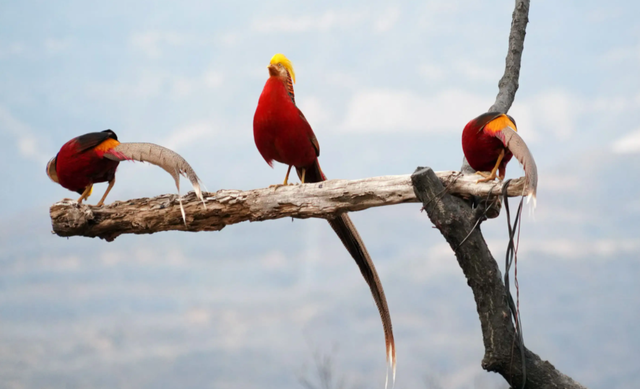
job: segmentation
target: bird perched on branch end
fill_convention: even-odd
[[[306,118],[296,105],[293,87],[295,75],[291,62],[282,54],[276,54],[272,58],[268,67],[269,77],[260,96],[254,118],[253,126],[255,143],[260,153],[271,167],[274,160],[289,166],[283,185],[287,185],[291,168],[294,166],[302,183],[320,182],[326,180],[318,161],[320,150],[318,141]],[[392,368],[394,379],[396,362],[394,338],[390,314],[382,285],[372,261],[363,242],[348,215],[345,213],[328,218],[329,223],[357,264],[370,289],[380,314],[385,335],[387,360]]]
[[[120,143],[115,133],[109,129],[101,132],[88,133],[75,138],[64,144],[56,156],[47,163],[47,174],[51,180],[70,190],[81,194],[78,204],[87,199],[92,194],[93,184],[103,182],[109,183],[105,193],[96,206],[101,206],[115,183],[115,172],[121,160],[133,160],[151,163],[165,169],[174,179],[179,193],[179,176],[184,175],[190,180],[197,196],[204,204],[204,200],[200,187],[200,181],[195,172],[185,159],[173,151],[158,145],[147,143]],[[184,220],[184,211],[180,202],[182,214]]]
[[[484,177],[477,182],[493,181],[497,176],[501,181],[505,177],[506,166],[513,156],[524,166],[526,184],[524,195],[533,199],[535,207],[538,175],[535,161],[529,149],[523,139],[518,135],[515,121],[511,116],[498,112],[487,112],[472,120],[465,126],[462,135],[462,146],[464,154],[469,164],[480,175]]]

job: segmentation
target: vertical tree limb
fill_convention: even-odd
[[[526,32],[526,27],[528,23],[528,15],[530,4],[530,0],[516,0],[514,10],[512,16],[512,21],[510,30],[507,55],[505,61],[505,70],[503,75],[498,84],[499,90],[494,103],[486,112],[498,112],[507,113],[513,103],[517,91],[519,87],[519,76]],[[466,174],[473,174],[475,171],[468,163],[465,157],[460,171]]]
[[[519,87],[519,77],[523,50],[530,3],[529,0],[516,0],[514,10],[512,16],[512,22],[510,31],[507,55],[505,61],[505,71],[498,85],[499,91],[494,104],[489,108],[488,112],[498,112],[507,113],[513,102],[517,91]]]
[[[418,168],[412,176],[412,182],[417,197],[422,202],[431,221],[440,231],[454,251],[458,262],[473,292],[481,325],[485,350],[482,366],[485,370],[500,373],[513,388],[522,387],[522,360],[507,302],[506,292],[497,263],[492,256],[477,224],[478,219],[483,217],[484,208],[480,207],[472,209],[467,201],[446,192],[441,182],[430,168]],[[584,387],[559,371],[547,361],[541,360],[539,356],[525,348],[525,356],[527,372],[527,380],[525,388],[555,388],[584,389]]]
[[[555,367],[516,341],[516,333],[509,309],[507,292],[497,263],[490,253],[479,227],[486,213],[482,202],[478,208],[472,209],[469,203],[446,192],[442,184],[435,176],[430,168],[418,168],[412,176],[412,181],[416,195],[423,203],[429,218],[440,231],[454,251],[459,264],[473,292],[481,325],[485,350],[482,366],[485,370],[500,373],[513,388],[585,388],[582,385],[560,372]],[[494,104],[489,108],[489,112],[497,111],[507,113],[513,102],[519,86],[519,77],[529,9],[529,0],[516,0],[509,37],[508,51],[505,62],[505,72],[499,83],[499,91]],[[461,172],[474,172],[464,158]],[[523,373],[522,355],[524,355],[526,370],[526,377]],[[524,347],[524,354],[519,348]]]

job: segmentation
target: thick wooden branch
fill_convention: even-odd
[[[331,180],[320,183],[273,187],[246,191],[234,190],[223,190],[213,193],[205,193],[206,207],[190,192],[183,200],[186,216],[186,226],[182,218],[176,195],[164,195],[156,197],[119,201],[101,207],[79,204],[71,200],[64,200],[53,205],[50,209],[53,230],[57,235],[65,237],[72,236],[98,237],[111,241],[121,234],[147,234],[170,230],[193,231],[217,231],[229,225],[247,221],[260,221],[287,217],[304,218],[324,218],[337,213],[358,211],[373,207],[418,201],[413,190],[410,175],[401,175],[352,180]],[[501,182],[485,183],[476,183],[479,177],[475,175],[465,176],[457,172],[446,171],[436,173],[450,193],[466,196],[478,196],[485,197],[491,194],[498,195],[502,189]],[[524,180],[519,178],[517,183],[510,186],[509,195],[518,196],[523,194]]]
[[[512,388],[550,388],[584,389],[585,387],[559,371],[551,364],[523,346],[526,371],[526,383],[522,369],[523,363],[509,307],[506,287],[502,281],[500,271],[485,242],[479,227],[486,213],[481,202],[479,207],[472,209],[468,202],[442,191],[443,185],[430,168],[420,168],[411,176],[417,195],[423,203],[429,217],[451,246],[473,292],[482,329],[485,352],[482,365],[485,370],[496,372],[502,375]],[[529,9],[529,0],[515,0],[504,74],[499,83],[499,91],[494,104],[487,110],[507,113],[513,102],[519,86],[519,77]],[[469,173],[474,171],[464,158],[461,171]]]
[[[482,363],[484,369],[501,374],[512,388],[522,388],[522,364],[520,351],[515,338],[516,334],[511,319],[506,292],[497,263],[491,254],[476,222],[482,215],[484,211],[481,206],[473,210],[468,202],[445,191],[441,181],[430,168],[419,168],[411,177],[417,196],[423,204],[431,221],[440,231],[452,248],[473,292],[482,329],[485,353]],[[541,360],[539,356],[525,348],[527,376],[526,388],[549,388],[584,389],[584,387],[559,371],[547,361]]]

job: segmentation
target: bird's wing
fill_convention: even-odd
[[[471,121],[466,125],[478,129],[475,131],[480,132],[485,129],[485,125],[502,116],[503,114],[499,112],[487,112],[480,115]]]
[[[522,165],[525,172],[525,177],[527,182],[525,194],[529,197],[532,197],[535,205],[538,178],[537,167],[532,154],[524,141],[512,127],[508,126],[497,132],[495,134]]]
[[[312,131],[309,136],[309,139],[313,146],[315,150],[316,156],[317,158],[320,154],[320,148],[319,143],[314,133]]]
[[[309,138],[309,140],[314,148],[317,158],[320,154],[320,146],[318,141],[311,127],[306,118],[300,109],[296,106],[296,108],[298,111],[300,117],[306,125],[306,129],[305,129]]]
[[[104,157],[117,161],[132,160],[147,162],[160,167],[169,173],[174,179],[178,192],[180,191],[179,182],[179,176],[182,175],[189,179],[197,196],[204,204],[204,200],[200,186],[200,180],[193,169],[185,159],[173,151],[164,147],[155,144],[147,143],[120,143],[120,144],[104,153]]]
[[[77,152],[81,153],[94,148],[98,146],[108,139],[114,139],[114,141],[117,145],[117,140],[112,136],[113,132],[108,130],[106,131],[89,133],[76,137],[74,141]]]

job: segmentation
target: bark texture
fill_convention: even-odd
[[[485,370],[500,373],[512,388],[553,388],[584,389],[585,387],[559,371],[550,363],[543,360],[525,347],[524,354],[527,381],[523,383],[522,359],[509,309],[507,293],[497,263],[490,252],[480,230],[480,224],[486,214],[484,207],[485,202],[479,202],[478,207],[472,209],[469,202],[443,191],[443,185],[430,168],[418,168],[412,176],[412,180],[417,197],[422,201],[430,219],[440,231],[452,248],[459,264],[473,292],[481,325],[485,350],[482,366]],[[516,0],[509,37],[508,51],[505,62],[505,72],[499,83],[499,91],[494,104],[489,108],[488,112],[497,111],[507,113],[513,102],[519,86],[519,77],[529,9],[529,0]],[[468,174],[474,171],[463,158],[462,171]]]
[[[519,76],[520,72],[522,55],[524,48],[524,43],[528,21],[528,17],[530,2],[529,0],[516,0],[514,10],[512,16],[507,55],[505,61],[505,71],[498,85],[499,91],[494,104],[489,108],[488,112],[498,112],[507,113],[513,102],[517,91],[519,87]]]
[[[480,230],[480,224],[476,225],[478,218],[482,218],[484,211],[482,205],[472,210],[468,202],[445,191],[441,181],[430,168],[418,168],[412,176],[412,181],[416,195],[423,204],[430,219],[443,235],[455,253],[458,262],[473,293],[481,325],[485,350],[482,366],[485,370],[500,373],[513,388],[522,388],[522,363],[520,350],[515,338],[516,334],[507,303],[507,294],[497,263],[489,250]],[[551,363],[541,360],[539,356],[525,348],[525,354],[527,377],[525,388],[552,388],[585,389],[582,385],[557,370]]]
[[[410,175],[376,177],[357,180],[330,180],[319,183],[273,187],[246,191],[232,190],[223,190],[213,193],[204,193],[206,209],[192,192],[182,198],[187,222],[182,221],[177,195],[162,195],[157,197],[118,201],[101,207],[79,204],[72,200],[64,200],[51,205],[50,212],[54,234],[65,237],[74,236],[98,237],[111,241],[121,234],[148,234],[167,230],[196,231],[218,231],[229,225],[247,221],[260,221],[287,217],[304,218],[327,218],[338,213],[358,211],[373,207],[418,201],[412,187]],[[474,175],[464,176],[457,172],[446,171],[436,173],[450,192],[469,197],[474,196],[485,197],[491,193],[497,195],[502,189],[502,182],[475,184],[480,176]],[[515,185],[510,185],[510,195],[519,197],[523,193],[524,181],[521,177]]]

